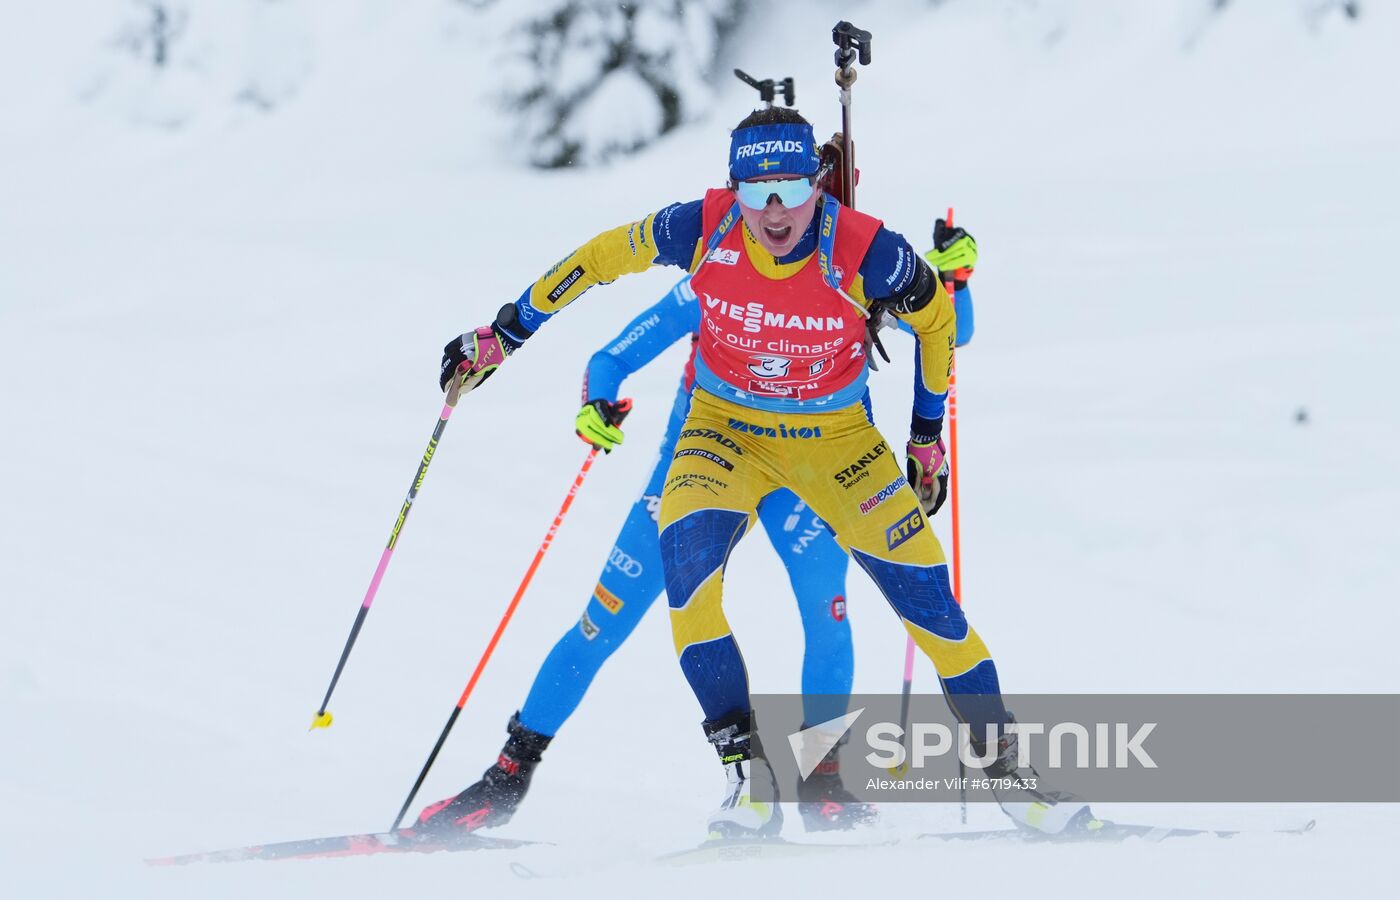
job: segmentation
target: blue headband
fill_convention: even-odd
[[[768,175],[812,176],[818,172],[820,159],[812,127],[807,124],[772,124],[753,126],[737,130],[732,135],[730,153],[730,177],[738,182]]]

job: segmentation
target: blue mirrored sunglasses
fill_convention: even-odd
[[[798,177],[800,178],[760,181],[741,181],[736,183],[736,191],[739,201],[743,206],[753,209],[764,209],[770,198],[775,195],[784,207],[791,208],[801,205],[811,197],[815,186],[815,177]]]

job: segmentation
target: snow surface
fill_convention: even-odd
[[[853,853],[698,869],[659,868],[652,857],[696,842],[722,784],[659,613],[610,662],[540,768],[530,800],[502,834],[558,842],[539,851],[148,869],[144,857],[388,826],[585,453],[570,430],[585,357],[676,277],[660,270],[596,290],[543,333],[454,416],[334,703],[331,731],[305,732],[436,416],[438,351],[587,236],[718,182],[730,124],[752,105],[747,87],[725,84],[710,118],[607,170],[543,174],[520,167],[471,30],[481,13],[447,2],[301,2],[263,24],[294,29],[266,45],[229,40],[249,67],[159,97],[113,75],[106,48],[127,5],[93,1],[31,5],[0,32],[0,593],[0,879],[5,897],[706,896],[749,889],[801,894],[1120,896],[1332,896],[1393,882],[1394,806],[1145,807],[1111,813],[1223,826],[1317,816],[1314,834],[1111,846],[897,845]],[[979,238],[978,337],[959,358],[965,600],[1011,691],[1393,692],[1400,556],[1394,552],[1400,320],[1391,292],[1400,133],[1390,97],[1400,16],[1393,4],[1367,3],[1355,25],[1313,3],[1238,2],[1212,18],[1205,3],[768,4],[736,38],[732,61],[759,77],[795,75],[800,106],[827,132],[838,125],[828,29],[843,16],[875,32],[876,60],[855,85],[862,205],[921,243],[935,214],[950,203]],[[459,790],[489,763],[549,644],[574,622],[653,455],[684,351],[678,348],[627,384],[637,403],[625,449],[599,462],[420,797],[420,804]],[[764,540],[736,551],[726,602],[758,691],[796,690],[801,646],[785,580]],[[904,638],[871,585],[851,576],[858,691],[896,690]],[[909,347],[896,341],[897,369],[873,380],[878,419],[896,440],[907,421]],[[887,807],[889,835],[955,826],[953,807]],[[271,72],[284,100],[271,114],[236,100],[238,85]],[[1356,734],[1360,761],[1338,777],[1395,777]],[[179,130],[149,127],[155,107],[191,111]]]

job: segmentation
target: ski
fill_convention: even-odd
[[[1276,828],[1212,829],[1151,825],[1095,820],[1088,830],[1053,835],[1020,828],[938,832],[921,834],[918,838],[952,841],[1008,840],[1029,843],[1113,843],[1136,837],[1153,843],[1172,838],[1202,836],[1226,838],[1241,834],[1301,834],[1312,830],[1316,820],[1309,820],[1298,825]]]
[[[312,859],[392,853],[428,853],[442,851],[454,852],[495,849],[511,849],[542,844],[540,842],[483,836],[471,833],[443,838],[418,837],[411,830],[403,829],[398,831],[344,835],[247,846],[158,858],[146,859],[147,865],[162,866],[262,860]]]
[[[791,841],[780,838],[733,838],[708,840],[696,847],[665,854],[657,858],[658,862],[675,866],[719,862],[736,862],[749,860],[799,856],[825,852],[837,852],[888,845],[891,841],[863,843],[859,842],[839,843],[826,843]]]

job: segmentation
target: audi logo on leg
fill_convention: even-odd
[[[619,548],[614,545],[609,557],[609,566],[632,578],[639,577],[643,571],[643,566]]]

